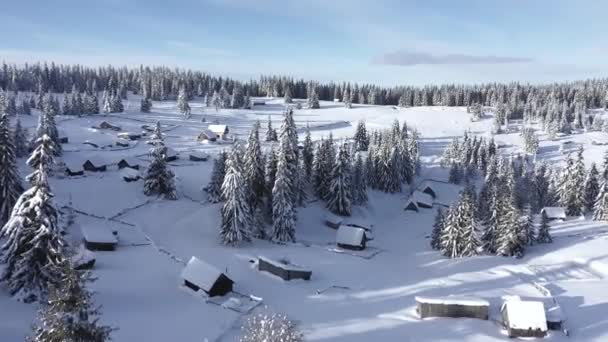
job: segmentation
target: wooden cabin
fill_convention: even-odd
[[[104,129],[108,129],[116,131],[120,131],[121,129],[119,126],[112,124],[106,121],[102,121],[99,126],[99,128]]]
[[[121,169],[121,176],[125,182],[131,182],[136,181],[142,178],[139,171],[135,169],[128,167],[126,167]]]
[[[118,242],[117,232],[111,231],[105,227],[101,226],[85,226],[81,228],[84,244],[87,249],[93,251],[111,251],[115,250]]]
[[[117,137],[121,139],[134,141],[139,139],[143,136],[139,133],[129,132],[122,132],[117,134]]]
[[[277,276],[287,281],[297,279],[310,280],[312,271],[306,269],[298,265],[293,264],[287,261],[283,260],[276,261],[269,258],[264,257],[260,256],[258,259],[258,271],[265,271]]]
[[[94,156],[88,159],[84,162],[82,166],[84,170],[94,172],[103,172],[107,170],[107,163],[102,159],[98,157]]]
[[[69,161],[71,162],[65,162],[65,174],[68,176],[80,176],[84,175],[84,169],[82,165],[78,162],[73,162]]]
[[[548,220],[551,221],[563,221],[567,218],[565,210],[563,207],[545,207],[540,211],[541,215],[545,214]]]
[[[429,317],[471,318],[475,318],[484,320],[488,320],[489,316],[489,302],[483,299],[470,297],[454,297],[450,296],[446,297],[426,297],[416,296],[416,311],[422,319]]]
[[[184,286],[196,292],[200,290],[206,293],[209,297],[222,296],[232,291],[234,282],[223,273],[214,267],[193,256],[182,271],[181,276]]]
[[[338,229],[336,237],[336,243],[338,247],[346,249],[355,250],[365,250],[366,246],[367,239],[366,238],[365,230],[361,228],[353,227],[349,226],[341,225]]]
[[[365,219],[361,218],[347,218],[343,220],[341,224],[346,226],[360,228],[365,230],[365,234],[367,242],[368,241],[375,239],[374,238],[373,234],[374,226],[371,222]]]
[[[325,225],[329,227],[334,229],[338,229],[342,223],[344,219],[342,217],[329,213],[327,213],[324,218]]]
[[[136,159],[127,157],[122,159],[118,162],[118,168],[121,169],[125,168],[129,168],[137,170],[141,169],[140,168],[139,161]]]
[[[501,313],[504,327],[507,331],[509,337],[536,337],[543,338],[547,333],[547,321],[545,313],[544,304],[539,301],[529,301],[515,300],[511,299],[504,302],[501,308]]]
[[[216,139],[220,139],[222,140],[226,139],[229,132],[229,129],[227,125],[215,124],[213,125],[208,125],[207,129],[212,132],[216,135]]]
[[[218,137],[217,134],[210,130],[210,129],[205,128],[203,129],[202,129],[197,138],[198,143],[199,142],[208,141],[214,142],[216,141]]]

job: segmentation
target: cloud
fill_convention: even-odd
[[[376,57],[372,59],[372,64],[405,66],[424,65],[461,65],[465,64],[469,65],[486,64],[501,64],[524,63],[532,62],[533,60],[529,58],[496,56],[492,55],[480,56],[461,54],[451,54],[435,55],[427,53],[406,51],[401,50],[387,53]]]

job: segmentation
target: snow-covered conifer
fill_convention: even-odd
[[[310,179],[312,175],[313,166],[314,152],[314,146],[311,137],[309,126],[307,124],[306,129],[304,143],[303,142],[302,157],[303,167],[307,178]]]
[[[15,157],[20,158],[27,156],[28,152],[28,143],[27,130],[22,127],[20,119],[18,115],[13,132],[13,136],[12,134],[13,141],[15,148]]]
[[[166,161],[167,149],[165,146],[161,135],[154,140],[154,147],[150,150],[150,154],[152,160],[146,171],[144,179],[144,194],[148,196],[155,195],[163,195],[166,199],[173,200],[177,198],[174,175],[172,171],[169,168]],[[157,127],[161,126],[157,122]]]
[[[327,206],[330,211],[339,215],[350,216],[352,209],[351,166],[350,157],[346,145],[341,145],[332,171],[330,184],[327,195]]]
[[[367,204],[368,199],[367,190],[367,178],[365,174],[365,166],[361,154],[357,152],[356,156],[352,174],[352,187],[353,205],[363,205]]]
[[[17,168],[16,161],[16,150],[9,126],[9,119],[8,114],[4,113],[0,115],[0,163],[3,167],[0,167],[0,228],[9,220],[12,209],[23,190]]]
[[[225,175],[225,169],[227,154],[224,150],[218,153],[217,157],[214,161],[211,177],[209,183],[205,188],[205,190],[207,193],[209,202],[213,203],[217,203],[223,201],[221,188],[224,181]]]
[[[550,231],[549,220],[545,211],[544,210],[541,214],[541,221],[538,229],[538,233],[536,239],[536,243],[542,244],[545,243],[550,243],[552,242],[552,238],[550,234]]]
[[[272,192],[272,204],[273,230],[271,236],[271,240],[279,242],[291,242],[295,241],[296,216],[296,211],[294,205],[294,179],[290,167],[290,161],[285,148],[281,148],[278,153],[276,180]],[[282,145],[286,139],[286,136],[282,136]]]
[[[431,240],[430,244],[432,249],[437,250],[441,250],[441,237],[443,233],[444,221],[444,212],[440,207],[436,214],[431,235]]]
[[[266,135],[266,140],[267,142],[278,141],[278,136],[276,131],[272,126],[272,122],[270,117],[269,115],[268,119]]]
[[[355,144],[355,149],[358,151],[367,151],[369,146],[369,139],[367,133],[365,122],[364,120],[360,120],[357,126],[357,128],[354,136]]]
[[[246,180],[244,176],[239,155],[240,149],[234,146],[226,162],[226,172],[222,186],[222,195],[225,201],[221,213],[222,219],[220,233],[223,244],[233,246],[240,244],[242,242],[251,240],[252,227],[253,221],[253,213],[247,201],[247,189]]]
[[[598,196],[600,190],[599,179],[598,181],[599,173],[594,162],[592,163],[589,171],[586,178],[585,183],[584,189],[585,209],[586,212],[589,212],[593,211],[595,202]]]
[[[265,191],[265,184],[264,163],[261,150],[259,138],[259,130],[260,124],[258,120],[254,125],[250,133],[244,156],[244,164],[243,175],[245,180],[247,200],[249,205],[252,209],[260,208],[261,207]]]

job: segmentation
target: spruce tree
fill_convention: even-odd
[[[308,124],[306,127],[305,137],[303,145],[302,154],[303,167],[305,172],[306,177],[309,179],[312,177],[313,171],[314,150],[314,146],[311,137],[311,136]]]
[[[148,196],[155,195],[159,196],[163,195],[165,199],[173,200],[177,199],[176,189],[175,185],[174,174],[169,168],[166,161],[167,149],[164,144],[162,136],[159,128],[161,124],[157,123],[157,129],[160,135],[153,139],[154,143],[154,147],[150,150],[150,154],[152,160],[146,171],[144,179],[144,194]]]
[[[365,173],[365,166],[361,154],[357,153],[355,160],[354,167],[353,165],[352,187],[353,205],[363,205],[367,204],[368,199],[367,190],[367,181]]]
[[[593,216],[593,220],[600,221],[608,221],[608,182],[602,182],[599,193],[595,202]]]
[[[443,209],[439,208],[436,215],[431,235],[431,240],[430,244],[432,249],[437,250],[441,250],[441,237],[443,233],[444,223],[444,218],[445,220]]]
[[[291,104],[293,102],[290,87],[286,87],[284,95],[284,103],[287,104]]]
[[[270,117],[269,115],[268,119],[266,136],[266,140],[267,142],[278,141],[278,138],[276,130],[272,127],[272,122]]]
[[[287,150],[283,148],[279,150],[277,165],[276,180],[272,192],[272,204],[273,230],[271,236],[272,240],[278,242],[295,242],[296,214],[294,203],[293,185],[294,179],[290,167],[290,161],[287,155]]]
[[[450,169],[448,182],[455,184],[460,184],[462,181],[463,177],[464,177],[462,168],[460,164],[455,162],[453,162]]]
[[[225,200],[221,213],[222,218],[220,236],[223,244],[233,246],[239,245],[242,242],[251,240],[251,233],[253,221],[253,213],[247,201],[246,182],[240,162],[240,150],[236,145],[232,150],[226,162],[226,172],[222,186],[222,195]]]
[[[13,132],[13,141],[15,148],[15,157],[20,158],[27,156],[28,152],[28,143],[27,130],[22,127],[20,118],[18,115],[16,122]]]
[[[271,148],[266,159],[265,170],[265,180],[266,188],[265,192],[267,196],[267,208],[266,213],[272,221],[272,215],[273,201],[272,197],[273,193],[273,189],[276,181],[277,167],[278,162],[277,155],[273,148]]]
[[[12,210],[23,190],[17,168],[16,159],[16,151],[15,147],[9,126],[9,119],[8,114],[4,113],[0,115],[0,165],[3,165],[0,168],[0,228],[8,221]]]
[[[250,133],[244,156],[244,176],[247,188],[246,193],[249,206],[255,209],[261,206],[265,191],[265,182],[264,165],[259,138],[259,128],[260,124],[258,120],[254,125]]]
[[[109,341],[113,328],[99,324],[100,308],[94,306],[93,294],[86,289],[86,283],[94,281],[89,273],[75,270],[73,264],[66,260],[59,265],[60,283],[49,286],[48,305],[39,310],[37,319],[33,329],[33,334],[27,341],[36,342],[79,341],[100,342]]]
[[[461,238],[461,233],[458,220],[457,206],[453,206],[448,209],[446,216],[445,217],[440,241],[442,254],[450,258],[455,258],[459,257],[459,247],[462,243]]]
[[[149,113],[151,110],[152,106],[152,102],[150,99],[146,98],[142,98],[140,102],[140,112],[145,113]]]
[[[367,135],[366,125],[364,120],[360,120],[357,126],[357,128],[354,137],[355,143],[355,147],[357,151],[367,151],[369,146],[369,139]]]
[[[319,109],[320,107],[319,101],[319,97],[314,87],[312,87],[312,92],[309,96],[309,98],[308,105],[310,109]]]
[[[189,105],[185,87],[182,85],[180,88],[178,97],[177,101],[177,105],[178,109],[185,119],[189,119],[191,115],[191,110],[190,105]]]
[[[211,177],[209,183],[205,188],[208,195],[209,202],[213,203],[217,203],[223,201],[221,188],[224,181],[225,175],[225,171],[227,155],[226,151],[222,151],[218,153],[217,157],[214,161]]]
[[[51,139],[46,135],[41,136],[43,137],[37,139],[35,145],[36,146],[29,158],[27,160],[27,165],[31,167],[35,171],[25,178],[33,185],[39,179],[39,175],[37,173],[41,166],[48,174],[48,171],[55,160],[53,156],[55,154],[53,144]]]
[[[331,174],[331,179],[327,197],[327,208],[334,213],[339,215],[350,216],[352,209],[352,196],[350,159],[346,145],[344,144],[340,146],[336,161]]]
[[[550,234],[550,231],[549,220],[545,211],[544,210],[541,214],[541,220],[540,225],[538,230],[538,234],[536,238],[536,243],[542,244],[545,243],[550,243],[552,242],[552,238]]]
[[[586,178],[585,183],[584,189],[585,207],[585,212],[592,212],[594,208],[594,205],[599,193],[600,187],[598,179],[599,173],[596,167],[596,163],[592,163],[589,171]]]
[[[22,194],[15,205],[10,218],[4,226],[0,235],[6,238],[0,250],[2,257],[2,262],[5,266],[0,280],[6,284],[10,293],[26,302],[44,300],[47,296],[49,285],[56,285],[62,282],[57,269],[64,259],[64,241],[59,233],[58,222],[58,215],[52,201],[52,194],[48,183],[45,164],[39,164],[38,168],[32,176],[36,176],[36,180],[32,181],[33,186]]]

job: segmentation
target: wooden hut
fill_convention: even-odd
[[[421,208],[432,208],[434,202],[433,198],[430,194],[417,190],[410,195],[410,196],[406,202],[404,210],[412,210],[417,211]]]
[[[501,313],[504,326],[508,333],[508,337],[544,337],[547,333],[547,321],[545,313],[544,304],[538,301],[506,300],[501,307]]]
[[[215,142],[217,139],[217,134],[210,130],[211,129],[204,128],[199,134],[197,138],[198,143],[199,142],[206,141],[210,141]]]
[[[344,219],[342,217],[329,213],[327,213],[324,218],[324,221],[326,225],[327,226],[334,229],[338,229],[342,223]]]
[[[189,160],[192,161],[196,161],[198,162],[203,161],[207,161],[209,157],[210,156],[206,153],[199,151],[194,151],[189,153]]]
[[[171,148],[167,148],[166,151],[165,160],[168,162],[176,161],[178,158],[178,152],[175,150]]]
[[[213,124],[215,125],[210,125],[206,128],[211,132],[215,133],[217,139],[225,139],[229,132],[229,129],[227,125],[217,124]]]
[[[116,131],[120,131],[121,129],[119,126],[112,124],[106,121],[102,121],[99,126],[102,129],[108,129]]]
[[[71,162],[65,162],[65,171],[66,175],[71,176],[79,176],[84,175],[84,170],[82,165],[78,162],[73,162],[69,161]]]
[[[107,163],[102,159],[96,156],[92,156],[84,162],[82,166],[84,170],[94,172],[103,172],[107,170]]]
[[[364,229],[365,231],[366,240],[369,241],[374,239],[373,233],[374,227],[374,226],[370,221],[363,218],[347,218],[343,220],[342,225],[359,228]]]
[[[567,218],[565,210],[563,207],[545,207],[541,210],[541,216],[544,212],[549,221],[563,221]]]
[[[117,232],[110,231],[106,227],[100,226],[85,226],[81,228],[84,244],[88,250],[97,251],[110,251],[115,250],[118,242],[117,236]]]
[[[125,182],[130,182],[136,181],[142,178],[139,171],[135,169],[128,167],[124,167],[126,168],[121,169],[121,176]]]
[[[277,276],[287,281],[295,279],[299,279],[310,280],[312,271],[306,269],[302,267],[283,260],[277,261],[261,256],[258,259],[258,271],[265,271]]]
[[[223,273],[216,269],[216,268],[193,256],[189,261],[181,273],[181,277],[183,281],[183,285],[196,292],[200,290],[206,293],[209,297],[222,296],[232,291],[234,282]]]
[[[136,159],[127,157],[122,159],[118,162],[118,167],[119,169],[128,168],[139,170],[140,168],[139,161]]]
[[[417,203],[410,196],[406,202],[404,208],[404,210],[409,211],[407,210],[419,212],[419,209]]]
[[[422,297],[418,296],[415,297],[417,308],[416,307],[417,312],[422,319],[429,317],[471,318],[475,318],[484,320],[488,320],[489,316],[489,302],[483,299],[470,297]]]
[[[366,241],[367,241],[364,229],[350,226],[341,225],[338,229],[336,237],[336,242],[338,247],[346,249],[357,250],[362,250],[366,248]]]
[[[117,134],[117,137],[121,139],[128,140],[136,140],[140,139],[142,135],[140,133],[128,132],[122,132]]]

